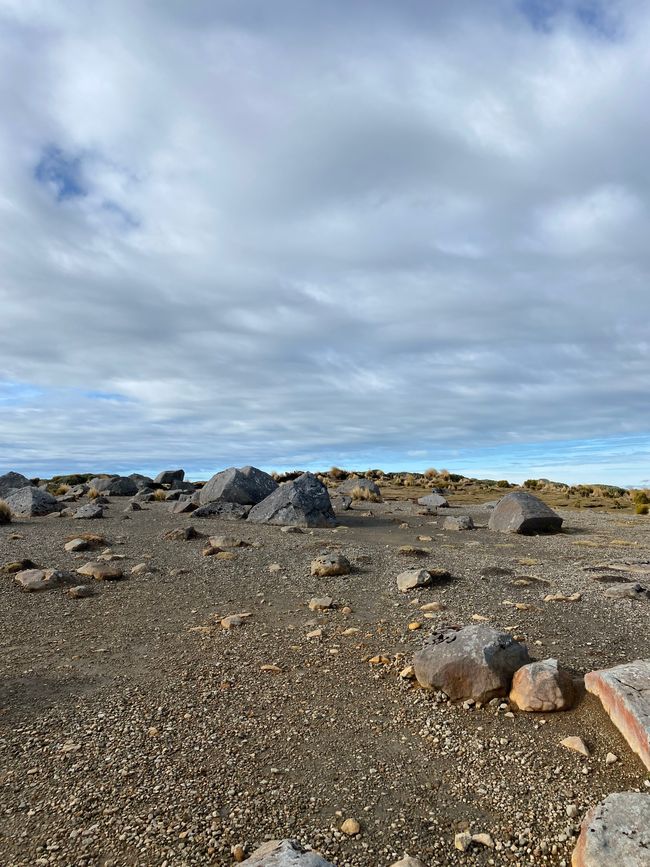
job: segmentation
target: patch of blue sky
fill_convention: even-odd
[[[49,145],[44,148],[40,158],[34,169],[34,175],[37,181],[46,186],[53,191],[57,201],[61,202],[87,195],[87,189],[83,181],[82,161],[80,157],[67,154],[60,148],[54,145]]]
[[[32,385],[10,381],[0,381],[0,402],[5,406],[17,406],[28,403],[41,397],[43,393],[42,389]]]
[[[609,0],[518,0],[517,7],[533,28],[541,32],[551,32],[556,24],[567,17],[571,17],[582,25],[591,35],[609,40],[613,40],[619,37],[621,32],[620,21],[613,6]]]

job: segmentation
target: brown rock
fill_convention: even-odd
[[[509,697],[511,702],[523,711],[536,712],[549,712],[569,709],[575,701],[575,689],[570,675],[558,667],[557,659],[548,659],[538,662],[534,662],[522,667],[515,672]]]
[[[585,686],[588,691],[598,696],[604,708],[633,751],[639,755],[646,768],[650,769],[650,660],[636,660],[610,669],[591,672],[585,676]]]
[[[80,574],[91,577],[98,581],[109,580],[119,580],[123,578],[123,571],[119,566],[108,563],[90,562],[85,564],[76,571]]]

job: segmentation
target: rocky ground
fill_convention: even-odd
[[[27,558],[44,567],[74,570],[93,557],[64,551],[65,541],[83,532],[101,533],[127,575],[126,580],[95,582],[91,598],[72,599],[62,589],[26,594],[8,577],[1,578],[0,797],[0,862],[4,865],[156,865],[231,864],[238,843],[248,853],[267,838],[295,837],[341,866],[389,865],[406,851],[429,864],[568,865],[584,812],[612,791],[648,790],[648,773],[590,694],[569,712],[542,715],[512,712],[507,705],[474,709],[451,704],[399,677],[428,630],[483,618],[525,640],[533,658],[557,657],[575,675],[650,654],[649,600],[607,599],[607,584],[597,580],[583,567],[603,562],[650,559],[648,517],[575,510],[563,512],[565,531],[555,536],[506,536],[486,530],[487,511],[472,510],[477,529],[463,532],[441,531],[442,517],[420,515],[406,503],[362,504],[339,514],[338,528],[288,534],[275,527],[170,514],[165,503],[152,503],[124,519],[125,498],[113,497],[103,519],[33,518],[0,527],[0,563]],[[204,534],[232,534],[249,543],[228,559],[201,555],[205,540],[163,540],[164,531],[190,525]],[[395,576],[412,565],[449,569],[452,579],[405,595],[397,591]],[[311,559],[324,550],[343,552],[355,567],[348,577],[311,578]],[[456,832],[489,833],[495,847],[475,845],[463,853],[453,847]],[[568,736],[581,736],[591,750],[589,759],[559,745]],[[307,607],[312,596],[332,596],[336,608],[316,613]],[[350,837],[338,830],[347,817],[359,821],[361,833]],[[221,617],[249,613],[241,626],[223,629]],[[420,558],[399,553],[403,544],[427,549]],[[546,595],[581,594],[571,602],[544,602]],[[445,611],[422,612],[421,604],[442,601]],[[144,574],[128,574],[140,562],[149,565]],[[619,759],[607,766],[608,752]]]

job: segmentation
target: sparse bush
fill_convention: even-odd
[[[89,499],[95,499],[100,496],[100,492],[95,488],[91,487],[88,491],[87,495]]]
[[[64,483],[57,486],[52,492],[54,496],[61,496],[66,494],[70,490],[70,486]]]
[[[413,486],[417,484],[417,481],[415,477],[412,473],[408,473],[404,479],[404,485],[408,487]]]
[[[645,491],[641,490],[633,492],[633,502],[638,505],[645,505],[650,504],[650,499]]]
[[[635,509],[635,513],[638,515],[647,515],[650,511],[650,505],[646,503],[637,503]]]
[[[438,473],[437,469],[431,467],[427,469],[426,469],[424,473],[425,478],[429,480],[430,480],[437,477]]]
[[[510,487],[510,483],[506,480],[501,480],[497,481],[496,486],[500,488],[508,488]]]
[[[524,488],[531,490],[537,490],[539,486],[539,481],[534,479],[529,479],[524,481]]]
[[[78,474],[56,475],[51,478],[50,483],[55,485],[60,484],[66,484],[72,486],[83,484],[88,482],[93,478],[97,476],[97,473],[88,473],[82,474],[76,473]]]
[[[351,492],[351,496],[353,500],[358,501],[362,500],[374,502],[380,502],[382,498],[374,492],[364,487],[355,487]]]
[[[340,468],[336,466],[332,466],[329,471],[329,475],[331,479],[336,480],[340,480],[346,477],[347,473]]]
[[[12,514],[11,510],[9,506],[4,500],[0,500],[0,525],[10,523],[12,520]]]
[[[452,476],[451,475],[448,469],[441,469],[438,475],[442,478],[444,479],[448,479]]]
[[[153,495],[153,501],[160,502],[165,501],[167,492],[163,489],[157,489]]]

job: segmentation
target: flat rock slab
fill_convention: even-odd
[[[648,867],[650,863],[650,794],[625,792],[611,794],[602,802],[588,812],[582,824],[580,836],[572,857],[572,867]]]
[[[650,660],[638,660],[608,669],[591,672],[585,676],[585,685],[587,690],[599,698],[604,708],[633,751],[639,755],[646,767],[650,770]],[[647,857],[650,865],[650,850]]]
[[[251,856],[245,863],[251,867],[333,867],[332,863],[326,860],[316,852],[307,850],[294,840],[283,840],[281,841],[271,841],[264,844],[253,852]]]

